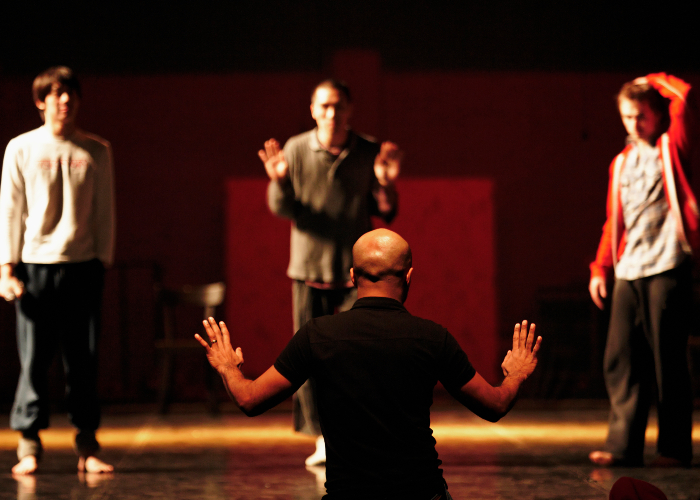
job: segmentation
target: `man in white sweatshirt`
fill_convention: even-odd
[[[49,411],[47,371],[57,351],[61,350],[66,376],[66,404],[71,422],[77,429],[75,448],[79,458],[78,469],[85,472],[110,472],[113,468],[95,457],[99,447],[95,434],[100,422],[100,411],[97,395],[97,341],[99,336],[104,267],[112,263],[114,246],[113,176],[111,146],[107,141],[77,129],[76,120],[81,95],[79,83],[70,68],[54,66],[41,74],[33,82],[34,101],[44,122],[43,126],[12,139],[6,148],[0,185],[0,295],[9,301],[15,300],[17,315],[17,338],[21,371],[10,421],[11,427],[21,433],[18,449],[19,463],[12,468],[13,474],[33,474],[43,453],[38,431],[49,426]]]

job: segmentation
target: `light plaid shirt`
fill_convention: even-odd
[[[614,270],[617,279],[633,280],[658,274],[677,267],[685,260],[686,256],[679,243],[676,220],[671,213],[665,196],[661,162],[658,148],[644,144],[632,143],[633,145],[625,160],[620,177],[620,193],[623,210],[624,224],[627,231],[627,241],[623,254]]]

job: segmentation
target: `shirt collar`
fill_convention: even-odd
[[[314,128],[312,131],[311,138],[309,145],[310,149],[315,152],[327,151],[320,143],[317,135],[318,129]],[[356,136],[353,131],[349,129],[348,132],[348,138],[344,147],[344,151],[353,149],[356,143]]]
[[[351,309],[368,308],[374,308],[400,310],[406,311],[405,307],[397,300],[386,297],[364,297],[357,300]]]

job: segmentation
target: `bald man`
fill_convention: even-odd
[[[437,323],[410,315],[403,305],[409,291],[413,269],[411,251],[407,242],[393,231],[379,229],[365,234],[354,244],[351,276],[359,297],[350,311],[311,320],[298,331],[272,367],[254,381],[242,375],[243,354],[240,347],[234,349],[226,325],[211,318],[203,323],[209,341],[194,335],[206,351],[209,362],[220,374],[231,397],[247,416],[258,415],[285,399],[309,378],[314,378],[317,388],[319,417],[326,444],[326,499],[412,498],[430,500],[451,498],[447,491],[430,426],[430,409],[434,387],[438,381],[462,404],[487,421],[497,421],[511,409],[522,382],[535,370],[541,338],[535,339],[535,324],[528,326],[526,321],[515,325],[512,350],[508,352],[501,366],[505,377],[499,386],[493,387],[477,373],[452,335]]]

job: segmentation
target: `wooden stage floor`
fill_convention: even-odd
[[[0,499],[177,499],[181,500],[256,499],[315,500],[323,495],[324,467],[306,468],[302,462],[314,449],[313,439],[291,432],[291,416],[287,407],[250,420],[227,405],[218,418],[192,411],[176,410],[165,417],[143,412],[130,413],[108,409],[98,435],[103,447],[101,458],[115,465],[116,471],[108,475],[78,475],[75,470],[77,460],[72,450],[73,431],[64,416],[54,415],[51,428],[42,434],[46,452],[39,472],[33,477],[15,478],[9,471],[16,461],[15,451],[17,435],[8,429],[6,415],[0,419]],[[694,437],[695,460],[692,469],[617,468],[602,469],[592,466],[587,459],[588,452],[601,446],[606,434],[606,409],[599,407],[562,402],[556,407],[524,402],[497,425],[482,421],[470,413],[449,403],[437,404],[433,414],[433,428],[449,489],[455,500],[606,499],[610,488],[618,477],[627,476],[643,479],[659,487],[670,500],[700,500],[700,421],[696,418]],[[647,436],[647,459],[653,458],[656,428],[653,418]]]

